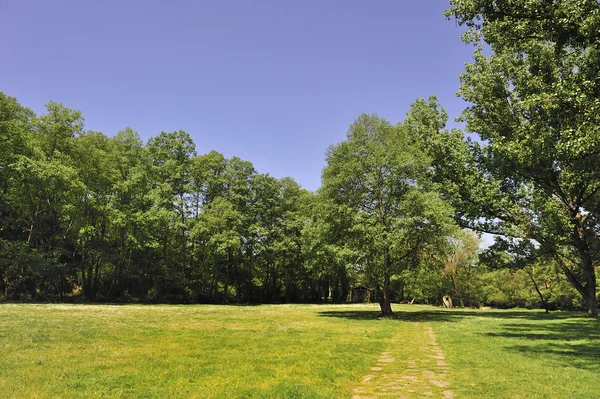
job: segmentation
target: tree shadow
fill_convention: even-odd
[[[394,315],[388,319],[401,321],[418,322],[449,322],[458,321],[468,317],[479,317],[499,319],[504,319],[537,320],[543,321],[568,319],[576,317],[583,317],[583,313],[579,314],[571,312],[555,312],[548,314],[542,310],[538,311],[489,310],[461,309],[445,309],[433,310],[429,308],[424,309],[420,308],[408,309],[405,307],[400,310],[395,311]],[[330,310],[317,313],[323,317],[332,317],[349,319],[354,320],[372,320],[381,318],[380,312],[367,309],[365,310],[354,310],[350,311],[346,310]]]
[[[456,322],[469,318],[483,318],[496,319],[499,323],[495,322],[488,327],[492,331],[480,333],[490,339],[498,339],[498,345],[507,352],[518,353],[533,359],[548,359],[549,366],[558,364],[564,367],[573,367],[593,371],[600,371],[600,320],[588,318],[583,312],[554,312],[547,314],[543,311],[448,309],[416,308],[412,309],[404,307],[396,310],[395,315],[389,319],[401,322]],[[332,317],[353,320],[375,320],[380,318],[380,313],[371,309],[349,311],[340,309],[318,312],[321,317]]]
[[[508,343],[505,347],[507,351],[520,353],[534,358],[545,357],[549,360],[555,361],[564,366],[596,371],[600,371],[600,321],[582,317],[551,323],[526,323],[522,324],[512,323],[503,324],[500,332],[485,333],[486,336],[506,339]]]
[[[374,320],[380,318],[380,313],[378,312],[368,310],[362,311],[323,311],[316,313],[320,316],[325,317],[330,317],[347,319],[354,320]]]

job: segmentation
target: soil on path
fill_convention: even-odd
[[[399,330],[399,334],[392,339],[389,348],[379,356],[377,363],[363,379],[362,383],[354,389],[352,399],[407,398],[433,398],[452,399],[453,395],[448,380],[448,367],[443,354],[437,343],[433,330],[427,323],[403,323]]]

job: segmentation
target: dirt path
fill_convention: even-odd
[[[354,389],[352,399],[405,398],[433,398],[452,399],[453,395],[448,380],[449,371],[442,352],[436,342],[435,336],[431,327],[425,323],[404,323],[400,329],[401,334],[393,338],[389,348],[379,356],[377,363],[363,379],[362,383]]]

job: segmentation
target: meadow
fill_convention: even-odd
[[[370,397],[511,398],[600,398],[600,323],[579,313],[555,312],[548,315],[535,310],[450,310],[418,305],[395,305],[396,318],[379,319],[377,305],[286,305],[230,306],[2,304],[0,308],[0,398],[365,398]]]

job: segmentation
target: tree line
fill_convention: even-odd
[[[184,131],[163,132],[144,143],[136,132],[128,128],[111,137],[85,129],[81,112],[53,102],[48,103],[45,115],[38,116],[11,97],[0,94],[2,142],[0,212],[0,294],[8,300],[69,300],[73,298],[117,301],[230,302],[245,303],[346,300],[366,261],[376,262],[354,245],[340,245],[347,238],[340,223],[355,223],[342,217],[352,211],[345,204],[332,202],[326,189],[313,193],[301,188],[292,178],[278,179],[256,171],[251,163],[235,157],[228,159],[218,152],[198,155],[191,136]],[[410,208],[408,202],[400,209],[393,203],[410,191],[418,192],[412,183],[427,165],[424,159],[416,166],[410,166],[418,152],[410,147],[412,152],[396,153],[391,162],[402,161],[393,172],[406,169],[407,175],[397,175],[398,192],[383,192],[390,215],[382,227],[395,233],[389,224]],[[399,150],[408,139],[401,131],[375,116],[362,115],[350,130],[358,131],[373,123],[374,131],[362,131],[366,140],[378,130],[382,138]],[[415,243],[407,244],[402,256],[416,255]],[[329,171],[338,161],[337,150],[331,149]],[[384,268],[384,280],[388,281],[392,272],[390,258]],[[364,159],[351,154],[350,158],[340,158],[339,162]],[[354,234],[366,238],[371,232],[355,230]],[[372,241],[364,243],[363,251],[368,252],[369,245],[380,245]],[[380,290],[389,296],[388,284],[384,282]],[[365,157],[379,163],[376,153]],[[360,175],[364,166],[359,164],[354,171]],[[426,202],[426,194],[422,198],[406,199]],[[403,238],[391,235],[389,241]]]
[[[375,115],[361,114],[348,129],[346,140],[327,149],[321,189],[309,193],[290,178],[279,179],[257,172],[250,162],[235,157],[228,159],[215,151],[199,155],[188,132],[163,132],[144,143],[133,129],[124,130],[111,137],[84,128],[82,113],[51,101],[40,117],[4,93],[0,97],[0,298],[11,300],[57,300],[262,303],[344,301],[354,286],[370,288],[384,315],[392,314],[391,301],[412,299],[438,301],[441,293],[453,295],[462,305],[486,304],[499,292],[510,293],[517,271],[545,307],[558,306],[575,292],[590,316],[597,316],[597,268],[600,251],[600,123],[600,56],[600,4],[595,1],[514,1],[510,2],[453,0],[446,15],[467,28],[463,41],[475,44],[474,58],[461,76],[459,95],[470,104],[461,117],[472,137],[457,129],[447,129],[448,114],[434,96],[414,102],[402,122],[394,125]],[[478,257],[478,243],[472,232],[496,234],[496,243]],[[503,285],[490,292],[490,284]]]

